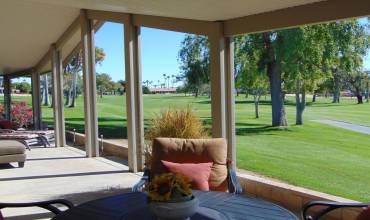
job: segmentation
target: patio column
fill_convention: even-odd
[[[31,76],[32,88],[32,99],[33,115],[34,125],[34,129],[38,130],[41,129],[41,102],[40,98],[41,94],[40,87],[40,74],[34,71]]]
[[[209,36],[210,43],[211,73],[211,96],[212,118],[212,136],[216,138],[222,137],[227,139],[228,149],[228,159],[232,161],[235,168],[236,155],[235,132],[235,115],[234,108],[235,104],[234,97],[234,43],[232,38],[222,36],[222,27],[220,24],[215,32],[215,33]]]
[[[3,76],[4,94],[4,105],[5,117],[7,120],[11,120],[11,80],[9,76],[5,75]]]
[[[4,76],[3,80],[4,86],[4,107],[5,117],[7,120],[11,120],[11,118],[10,113],[12,109],[12,104],[11,95],[12,91],[11,86],[11,81],[9,76],[5,75]]]
[[[56,147],[65,147],[66,145],[65,132],[64,113],[63,90],[63,71],[61,51],[56,48],[55,44],[51,45],[52,61],[52,73],[53,91],[52,96],[53,94],[53,104],[54,122],[55,144]]]
[[[128,160],[129,168],[133,173],[142,170],[144,160],[143,156],[144,148],[143,109],[142,90],[141,67],[140,44],[140,27],[134,26],[132,23],[132,16],[130,16],[129,21],[124,25],[125,61],[125,77],[127,85],[126,90],[127,121],[128,150]]]
[[[226,138],[226,122],[225,91],[225,38],[221,36],[221,31],[217,30],[215,33],[209,36],[210,46],[210,54],[211,86],[211,101],[212,123],[212,136],[215,138],[219,138],[221,137]]]
[[[234,42],[232,37],[225,37],[225,60],[224,58],[225,65],[225,88],[226,94],[225,98],[226,110],[226,135],[228,147],[228,159],[233,161],[233,168],[236,168],[236,155],[235,120],[235,87],[234,82],[235,78],[234,65]]]
[[[97,91],[96,84],[95,61],[95,57],[94,30],[93,21],[87,18],[86,10],[81,10],[80,18],[81,26],[81,36],[83,48],[82,49],[83,78],[84,92],[84,105],[85,127],[85,145],[86,153],[88,157],[99,157],[98,129],[98,120],[96,106],[96,97]]]

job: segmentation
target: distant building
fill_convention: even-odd
[[[172,93],[176,93],[177,89],[175,88],[149,88],[150,92],[153,94],[159,94]]]

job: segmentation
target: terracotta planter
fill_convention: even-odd
[[[153,202],[153,201],[149,203],[149,208],[152,213],[156,216],[158,220],[187,220],[196,213],[199,206],[199,202],[198,199],[193,196],[191,196],[191,198],[187,200],[179,201],[157,202]]]

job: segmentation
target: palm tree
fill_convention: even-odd
[[[166,83],[167,75],[165,74],[163,74],[164,79],[164,83],[166,86]]]

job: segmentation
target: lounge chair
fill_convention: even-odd
[[[16,140],[21,142],[26,145],[27,149],[30,149],[31,144],[32,145],[42,145],[45,147],[50,146],[50,142],[54,141],[54,131],[36,131],[18,130],[4,129],[0,129],[0,139],[7,140]]]
[[[19,167],[23,167],[26,159],[25,149],[25,145],[17,141],[11,140],[0,140],[0,164],[5,164],[13,162],[18,162]]]

